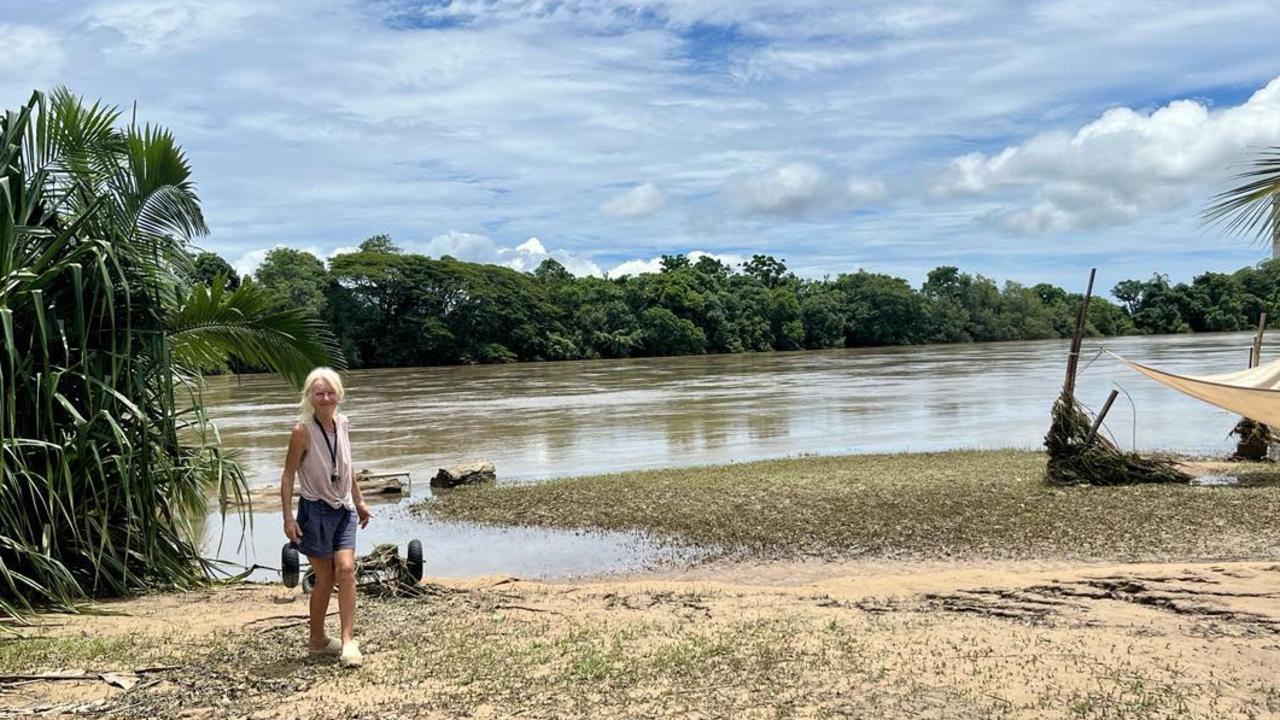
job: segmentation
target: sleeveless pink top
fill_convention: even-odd
[[[297,474],[300,495],[307,500],[322,501],[334,508],[345,507],[354,510],[351,488],[352,476],[348,418],[341,413],[336,414],[337,468],[333,464],[330,449],[335,441],[335,435],[321,428],[313,419],[305,423],[309,434],[309,442],[304,450]],[[338,477],[338,482],[331,482],[330,477],[336,470]]]

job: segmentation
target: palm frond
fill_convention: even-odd
[[[1261,152],[1251,161],[1248,170],[1234,175],[1231,179],[1235,184],[1230,188],[1213,196],[1201,216],[1201,224],[1222,227],[1229,234],[1257,238],[1264,241],[1271,240],[1280,226],[1280,145]]]
[[[231,293],[225,290],[226,277],[218,276],[211,287],[194,286],[182,304],[170,317],[167,331],[175,358],[188,365],[200,367],[214,367],[224,362],[228,356],[235,356],[251,364],[268,367],[298,385],[314,367],[327,364],[341,367],[343,362],[336,340],[323,323],[299,310],[275,306],[267,294],[255,284],[244,284]]]

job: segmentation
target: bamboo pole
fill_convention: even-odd
[[[1093,423],[1083,443],[1084,447],[1088,447],[1092,442],[1105,417],[1118,395],[1118,390],[1112,389],[1108,398],[1101,409]]]
[[[1074,393],[1074,389],[1080,349],[1087,320],[1090,301],[1096,273],[1096,268],[1091,268],[1085,295],[1078,314],[1071,344],[1066,374],[1064,381],[1064,395],[1071,397]]]

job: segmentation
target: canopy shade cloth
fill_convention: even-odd
[[[1134,369],[1156,381],[1210,404],[1239,414],[1247,418],[1280,428],[1280,359],[1253,368],[1234,372],[1210,375],[1178,375],[1136,363],[1107,350],[1111,355]]]

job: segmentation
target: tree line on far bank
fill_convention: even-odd
[[[736,268],[710,257],[663,256],[660,272],[611,278],[575,277],[550,258],[532,272],[403,252],[384,234],[364,240],[357,251],[333,257],[328,265],[308,252],[282,247],[271,250],[250,280],[287,307],[309,310],[329,323],[352,368],[657,356],[935,343],[1048,339],[1069,337],[1082,296],[1046,283],[1026,286],[1010,280],[1004,284],[948,266],[933,269],[919,289],[900,278],[862,271],[816,280],[798,279],[779,259],[758,254]],[[1228,274],[1207,271],[1189,283],[1171,283],[1166,276],[1121,281],[1112,289],[1118,304],[1099,297],[1090,305],[1088,331],[1096,336],[1242,330],[1254,327],[1261,311],[1280,321],[1280,261],[1269,261]],[[226,275],[231,288],[241,281],[224,259],[206,251],[194,259],[201,280]]]

